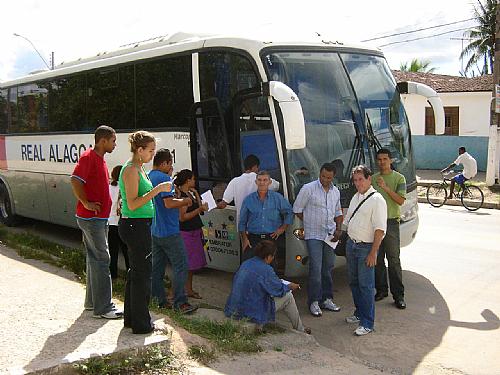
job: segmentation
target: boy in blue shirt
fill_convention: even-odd
[[[159,194],[154,198],[155,212],[152,228],[152,296],[157,300],[159,307],[169,307],[164,286],[164,277],[167,263],[171,265],[173,270],[174,308],[183,313],[189,313],[194,311],[198,308],[189,304],[184,289],[188,273],[188,261],[183,239],[180,234],[178,207],[189,206],[193,203],[190,198],[176,199],[173,191]],[[148,175],[154,187],[163,182],[172,181],[171,175],[173,170],[173,163],[172,156],[168,149],[159,149],[155,155],[153,162],[153,168]]]

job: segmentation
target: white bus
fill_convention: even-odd
[[[81,152],[92,145],[94,129],[104,123],[117,129],[117,149],[106,158],[109,169],[125,162],[129,156],[128,133],[138,129],[150,130],[159,139],[158,146],[173,150],[175,170],[190,168],[197,174],[200,193],[211,189],[216,199],[220,199],[226,183],[242,171],[242,160],[249,154],[256,154],[261,160],[261,169],[267,169],[281,184],[281,193],[292,203],[303,184],[318,178],[319,168],[324,162],[335,162],[337,169],[336,185],[341,189],[343,207],[347,206],[354,190],[349,177],[352,166],[362,163],[374,168],[375,152],[378,147],[387,147],[394,153],[394,167],[406,177],[408,196],[402,209],[401,240],[403,246],[411,242],[418,229],[416,179],[409,125],[396,83],[382,53],[378,50],[344,44],[316,37],[302,42],[217,36],[199,36],[179,33],[172,36],[124,47],[119,50],[59,65],[55,70],[42,72],[0,84],[0,221],[12,226],[21,216],[76,227],[74,215],[75,201],[71,191],[70,175]],[[229,206],[223,210],[214,209],[205,215],[206,256],[210,267],[231,271],[239,267],[241,254],[234,208]],[[307,273],[307,253],[304,242],[298,234],[301,224],[297,218],[286,234],[285,276],[297,276]],[[439,100],[431,98],[438,124],[442,110]]]

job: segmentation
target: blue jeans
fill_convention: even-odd
[[[332,276],[335,260],[335,254],[332,248],[322,240],[310,239],[306,241],[309,257],[308,293],[308,305],[315,301],[322,302],[329,298],[333,298],[333,281]]]
[[[372,243],[363,243],[357,244],[349,239],[346,246],[346,256],[347,262],[349,283],[351,290],[354,303],[356,309],[354,313],[360,320],[360,325],[366,328],[373,329],[375,316],[375,302],[374,298],[375,288],[375,267],[368,267],[365,262],[367,256],[371,250]]]
[[[167,302],[164,285],[164,277],[167,264],[170,264],[173,270],[173,279],[172,281],[174,293],[174,307],[178,307],[187,301],[187,297],[185,293],[185,286],[188,274],[188,260],[183,239],[179,233],[165,237],[159,237],[153,236],[153,243],[152,250],[153,254],[152,277],[152,295],[160,306],[165,306]]]
[[[85,308],[93,308],[94,314],[99,315],[104,314],[112,310],[114,306],[111,299],[112,295],[112,285],[109,267],[110,263],[110,257],[107,240],[108,232],[108,224],[107,220],[86,220],[77,218],[77,223],[82,232],[83,241],[86,251],[86,295],[84,304]]]

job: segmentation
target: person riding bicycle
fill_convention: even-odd
[[[452,199],[454,190],[455,183],[462,185],[468,180],[474,177],[477,173],[477,163],[475,159],[468,153],[466,151],[465,147],[461,146],[458,150],[459,155],[456,160],[447,167],[440,171],[444,174],[457,165],[462,164],[463,166],[463,172],[457,175],[451,179],[449,199]]]

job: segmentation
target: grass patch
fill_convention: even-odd
[[[216,355],[215,350],[211,349],[204,345],[194,345],[189,348],[189,352],[188,353],[190,357],[194,359],[203,364],[207,364],[214,361],[216,359]]]
[[[98,357],[94,357],[72,365],[78,374],[93,375],[100,375],[105,374],[109,375],[128,374],[182,374],[182,365],[172,353],[168,347],[164,345],[154,345],[145,347],[132,355],[124,355],[119,353]]]
[[[220,351],[226,353],[236,353],[241,352],[254,353],[263,350],[257,342],[258,334],[246,331],[241,325],[236,322],[229,320],[222,322],[217,322],[204,318],[192,317],[188,317],[174,310],[163,309],[159,309],[159,311],[169,316],[176,324],[192,333],[211,340],[215,345],[216,351]]]

